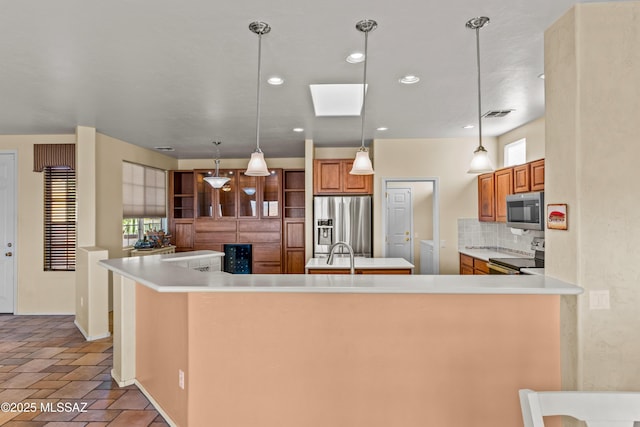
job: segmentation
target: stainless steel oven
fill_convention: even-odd
[[[518,269],[511,268],[501,265],[496,264],[488,261],[487,265],[489,270],[489,274],[507,274],[511,275],[516,274],[520,274],[520,270]]]

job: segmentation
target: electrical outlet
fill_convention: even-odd
[[[446,248],[446,242],[445,240],[441,240],[440,243],[440,247],[442,248]]]
[[[610,295],[608,290],[600,290],[596,291],[589,291],[589,308],[593,310],[596,309],[602,309],[606,310],[610,309]]]
[[[179,387],[184,390],[185,386],[185,378],[184,371],[180,369],[179,370]]]

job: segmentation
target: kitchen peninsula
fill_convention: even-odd
[[[200,261],[221,256],[219,252],[203,252],[105,260],[99,264],[114,272],[114,378],[122,385],[137,383],[172,424],[180,426],[229,425],[290,426],[364,425],[373,426],[473,425],[477,426],[516,425],[521,422],[517,390],[523,388],[554,390],[560,388],[560,297],[581,294],[579,287],[544,276],[303,275],[232,275],[217,271],[203,271],[185,268],[185,256]]]

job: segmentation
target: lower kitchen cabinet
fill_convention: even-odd
[[[475,258],[465,254],[460,253],[460,275],[482,275],[489,274],[489,270],[487,264],[487,262],[481,259]]]

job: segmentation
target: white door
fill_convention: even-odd
[[[386,196],[387,198],[387,217],[386,256],[390,258],[403,258],[410,262],[413,262],[413,221],[412,216],[413,212],[411,188],[388,188]]]
[[[0,201],[0,250],[0,313],[14,313],[15,261],[15,229],[16,225],[15,186],[16,182],[15,177],[15,154],[11,153],[0,153]]]

